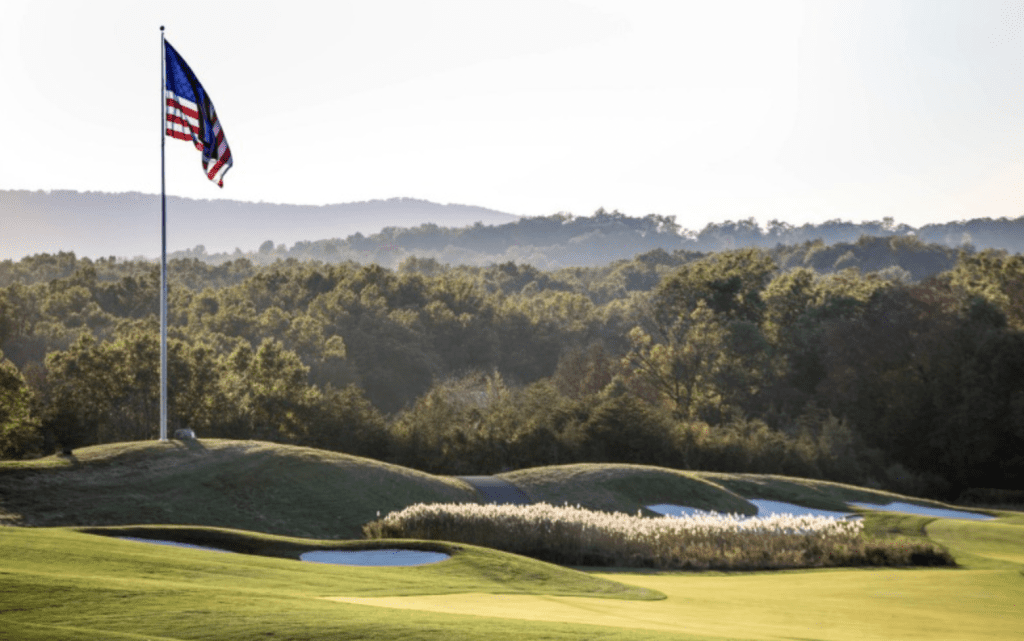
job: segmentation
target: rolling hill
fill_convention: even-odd
[[[310,448],[253,441],[206,439],[195,441],[139,441],[78,448],[71,457],[56,455],[34,460],[0,462],[0,520],[1,524],[31,526],[191,525],[240,529],[271,534],[326,539],[360,538],[362,525],[377,517],[418,502],[481,502],[478,493],[464,481],[356,456]],[[661,503],[683,505],[726,513],[757,514],[749,499],[774,499],[822,509],[843,510],[850,501],[884,504],[895,500],[942,508],[940,503],[830,482],[768,475],[681,471],[651,466],[611,464],[576,464],[525,469],[498,475],[522,489],[533,502],[576,505],[595,510],[653,514],[645,506]]]
[[[206,439],[193,443],[129,442],[81,448],[72,455],[0,463],[0,523],[32,527],[0,527],[0,549],[5,559],[0,575],[0,637],[19,640],[80,639],[312,639],[337,638],[448,640],[455,630],[462,639],[723,639],[815,638],[836,641],[902,638],[989,640],[1020,636],[1016,612],[1022,593],[1024,515],[1006,512],[993,522],[959,521],[902,515],[868,519],[875,525],[908,536],[927,536],[955,554],[959,569],[837,569],[806,571],[719,573],[624,571],[582,572],[484,548],[439,541],[401,541],[403,547],[448,552],[449,561],[418,567],[353,567],[297,562],[301,550],[396,546],[396,541],[343,541],[377,513],[420,501],[474,501],[477,497],[464,482],[344,454],[261,442]],[[519,485],[532,499],[632,512],[647,502],[666,501],[748,513],[754,496],[827,508],[850,502],[925,501],[839,484],[768,475],[686,472],[648,466],[585,464],[523,469],[500,476]],[[224,554],[120,540],[116,536],[159,537],[210,544],[245,554]]]

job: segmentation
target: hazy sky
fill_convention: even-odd
[[[796,1],[415,0],[190,2],[0,0],[0,114],[5,130],[0,149],[0,188],[160,193],[160,25],[211,95],[236,161],[221,190],[204,178],[198,151],[183,141],[167,140],[167,192],[186,197],[312,204],[406,197],[482,206],[520,215],[590,214],[599,207],[632,215],[671,214],[686,228],[752,216],[762,222],[775,218],[796,224],[831,219],[876,220],[888,215],[915,226],[958,218],[1024,216],[1024,3],[1004,0]]]

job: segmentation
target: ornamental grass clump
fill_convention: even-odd
[[[483,546],[568,565],[639,567],[662,569],[693,569],[750,570],[859,565],[952,565],[952,558],[931,543],[907,540],[867,539],[862,535],[863,523],[827,517],[775,515],[762,519],[712,513],[683,517],[649,518],[541,503],[527,506],[463,504],[416,504],[363,526],[367,538],[409,538],[453,541]]]

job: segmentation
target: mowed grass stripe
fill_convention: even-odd
[[[581,623],[722,638],[757,639],[797,638],[842,641],[910,639],[987,640],[1020,638],[1020,623],[1016,616],[1021,596],[1013,574],[988,572],[957,573],[953,576],[934,576],[939,570],[887,570],[853,571],[816,571],[808,575],[790,574],[718,576],[698,575],[602,575],[666,593],[669,598],[659,602],[617,602],[612,606],[583,598],[549,596],[472,594],[453,599],[436,595],[363,599],[341,598],[345,602],[443,613],[569,623]]]
[[[930,522],[924,527],[928,537],[943,545],[954,554],[960,564],[969,568],[987,569],[1004,567],[1008,564],[1018,566],[1024,574],[1024,514],[1017,513],[1012,516],[1004,517],[996,521],[985,522],[939,519]]]

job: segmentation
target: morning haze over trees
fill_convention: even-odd
[[[1024,269],[1022,219],[932,225],[915,230],[891,221],[759,228],[752,220],[709,225],[698,233],[684,233],[671,217],[633,218],[601,211],[590,217],[556,216],[453,229],[432,225],[281,246],[269,240],[255,251],[216,255],[198,247],[170,261],[169,401],[171,428],[193,428],[200,437],[248,438],[307,445],[377,458],[435,473],[476,474],[579,461],[644,463],[687,469],[777,473],[835,480],[952,500],[971,487],[1015,488],[1024,483]],[[87,258],[59,252],[0,262],[0,454],[6,458],[29,457],[96,443],[155,438],[159,411],[159,266],[145,259]]]

